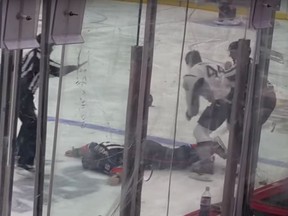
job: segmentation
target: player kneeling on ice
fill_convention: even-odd
[[[218,154],[221,158],[226,159],[227,155],[227,149],[220,140],[213,140],[210,136],[211,133],[221,126],[224,121],[230,116],[230,102],[232,91],[231,83],[224,76],[225,71],[221,66],[214,64],[204,62],[203,63],[199,52],[194,50],[187,53],[185,60],[188,67],[188,72],[184,77],[183,86],[185,90],[187,106],[186,117],[189,121],[199,113],[200,99],[201,96],[207,100],[210,104],[203,112],[200,117],[193,133],[197,143],[196,151],[200,160],[191,166],[191,171],[192,171],[198,174],[214,174],[214,153]]]
[[[82,165],[84,169],[88,169],[97,171],[111,176],[108,182],[112,185],[115,185],[121,182],[121,176],[123,168],[123,156],[124,146],[107,142],[100,143],[92,142],[79,148],[74,148],[70,150],[65,153],[66,156],[82,158]],[[194,163],[199,160],[198,156],[195,149],[192,145],[183,145],[174,149],[164,146],[154,141],[150,140],[145,140],[143,144],[145,145],[143,158],[144,160],[144,164],[146,169],[163,169],[170,168],[172,158],[172,154],[174,150],[174,155],[172,165],[174,169],[184,169],[190,166]]]

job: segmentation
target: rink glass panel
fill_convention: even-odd
[[[148,132],[148,139],[155,141],[164,146],[172,147],[174,136],[175,120],[177,96],[177,91],[179,67],[184,24],[183,21],[185,18],[185,8],[159,4],[158,4],[157,8],[154,51],[151,85],[150,93],[153,97],[153,104],[149,109]],[[141,215],[165,215],[167,210],[168,201],[167,199],[169,188],[169,169],[160,170],[155,166],[153,174],[150,180],[143,183],[141,210]],[[147,179],[152,171],[148,170],[144,172],[144,179]],[[169,164],[171,157],[166,158],[166,164]],[[143,16],[145,13],[143,10]]]
[[[288,25],[287,20],[276,20],[274,30],[268,74],[268,79],[274,87],[277,99],[276,106],[270,117],[262,127],[258,161],[255,184],[256,188],[281,180],[288,177],[287,166],[288,168],[288,150],[287,146],[288,142],[288,132],[287,134],[288,126],[288,81],[287,70],[288,64],[287,60],[288,54],[288,43],[287,39],[288,33]]]
[[[81,159],[64,157],[65,151],[80,147],[91,142],[103,142],[108,141],[112,143],[123,144],[129,79],[131,45],[136,45],[138,13],[139,3],[125,3],[114,1],[91,0],[87,2],[82,33],[85,43],[78,45],[70,45],[66,47],[65,60],[65,65],[77,65],[87,61],[83,66],[63,78],[63,84],[57,147],[51,215],[55,216],[66,215],[76,216],[83,215],[111,215],[110,211],[117,208],[121,189],[120,185],[114,187],[107,184],[108,176],[97,172],[84,170],[81,163]],[[55,122],[54,121],[57,99],[58,78],[50,78],[49,113],[47,151],[47,161],[51,160],[53,136]],[[61,46],[58,46],[51,55],[52,60],[61,62]],[[49,180],[50,164],[46,168],[47,181]]]
[[[250,57],[252,57],[255,43],[255,31],[247,28],[247,24],[248,16],[246,15],[249,10],[249,6],[245,5],[241,7],[236,6],[237,10],[236,20],[242,23],[235,26],[215,25],[218,17],[218,13],[198,10],[190,10],[189,15],[184,50],[184,59],[186,53],[193,50],[199,50],[203,62],[217,64],[224,67],[224,63],[228,61],[233,62],[229,56],[228,47],[231,42],[241,39],[246,39],[251,40],[251,44],[252,52]],[[172,177],[170,215],[176,215],[171,212],[175,209],[179,209],[178,215],[183,215],[196,210],[200,208],[200,200],[206,186],[209,186],[212,199],[212,203],[217,203],[222,201],[223,190],[225,173],[226,161],[215,154],[215,161],[214,174],[211,178],[211,182],[198,181],[191,178],[191,172],[187,170],[181,175],[179,171],[173,172]],[[202,97],[200,100],[200,109],[198,115],[194,117],[189,121],[186,120],[185,115],[187,107],[185,99],[185,92],[181,82],[180,96],[180,103],[178,109],[177,134],[176,139],[187,144],[195,144],[196,141],[193,135],[193,131],[202,113],[210,103]],[[211,134],[211,138],[220,137],[226,147],[228,147],[229,132],[226,120],[222,125]],[[183,77],[187,72],[187,67],[183,58],[182,66],[183,66],[181,81],[183,81]],[[185,193],[185,199],[180,199]],[[183,205],[180,210],[179,205]]]
[[[255,42],[255,34],[254,30],[247,30],[245,24],[248,17],[244,14],[238,14],[237,17],[243,23],[238,26],[217,26],[214,22],[218,17],[218,13],[201,10],[189,9],[188,14],[187,28],[182,63],[181,61],[182,45],[184,29],[185,11],[185,7],[179,7],[163,5],[159,4],[158,9],[156,27],[155,43],[152,78],[151,93],[154,99],[153,105],[149,110],[149,121],[148,132],[149,138],[158,142],[165,146],[172,148],[174,137],[176,146],[194,144],[196,142],[193,136],[193,130],[201,113],[209,103],[203,99],[201,99],[200,113],[188,122],[185,117],[186,108],[185,93],[182,85],[183,77],[187,72],[187,68],[184,60],[187,52],[195,49],[199,51],[202,57],[203,61],[224,65],[225,61],[233,61],[229,58],[228,45],[232,42],[244,38],[251,39],[252,50]],[[166,215],[167,210],[169,210],[168,215],[184,215],[195,210],[199,209],[201,195],[204,191],[206,186],[211,186],[212,202],[220,202],[222,198],[223,186],[225,170],[225,161],[216,156],[215,163],[215,173],[212,182],[202,182],[190,178],[191,173],[188,169],[172,171],[172,177],[170,182],[170,169],[159,170],[155,170],[150,181],[144,182],[142,194],[142,215]],[[212,136],[219,135],[227,147],[229,134],[226,128],[226,121]],[[178,85],[180,85],[179,105],[177,108],[177,99]],[[149,177],[150,171],[145,171],[145,178]],[[249,11],[248,7],[244,7],[244,11]],[[180,64],[182,64],[182,69],[180,73]]]

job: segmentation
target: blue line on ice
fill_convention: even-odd
[[[88,128],[89,129],[101,131],[105,132],[112,133],[120,135],[124,135],[124,130],[112,128],[94,124],[89,123],[85,123],[83,126],[83,122],[73,120],[63,119],[59,119],[59,121],[60,123],[72,126]],[[260,163],[266,164],[279,167],[286,168],[288,167],[288,163],[271,159],[264,158],[260,157],[259,160]],[[173,140],[170,139],[153,136],[148,136],[149,139],[159,142],[159,143],[171,145],[173,144]],[[185,145],[190,144],[185,142],[176,141],[176,145]],[[48,117],[48,121],[55,121],[55,117]]]

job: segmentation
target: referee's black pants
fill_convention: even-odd
[[[36,150],[36,139],[37,121],[37,117],[35,113],[34,97],[32,92],[30,91],[25,91],[27,92],[21,94],[20,101],[19,117],[22,123],[17,139],[18,155],[18,165],[20,166],[24,166],[24,167],[28,165],[32,166],[34,163],[35,154]]]

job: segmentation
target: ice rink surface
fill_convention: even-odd
[[[118,204],[121,186],[112,187],[107,184],[107,176],[83,170],[79,160],[65,157],[63,152],[74,147],[78,147],[92,141],[98,142],[107,141],[123,144],[129,79],[130,55],[131,46],[135,45],[137,28],[138,5],[134,3],[127,3],[119,1],[94,1],[88,0],[83,29],[84,44],[67,46],[65,64],[80,64],[85,61],[89,62],[77,71],[65,76],[63,85],[57,151],[55,180],[52,207],[52,216],[68,216],[111,216]],[[175,125],[177,129],[176,139],[177,145],[196,143],[192,132],[199,115],[188,122],[185,117],[186,106],[184,92],[180,87],[180,105],[176,108],[178,85],[186,71],[185,64],[180,75],[181,53],[186,8],[160,5],[158,7],[151,93],[154,98],[154,103],[149,112],[149,124],[148,133],[151,138],[171,147]],[[265,180],[271,182],[287,176],[288,156],[287,152],[288,106],[287,98],[288,92],[287,68],[288,64],[288,45],[287,41],[288,31],[288,22],[276,20],[272,50],[284,55],[284,62],[271,61],[269,73],[269,79],[275,86],[278,99],[277,107],[269,120],[263,127],[260,150],[257,180]],[[212,23],[217,17],[217,13],[189,9],[184,55],[188,51],[194,49],[199,50],[204,60],[221,64],[229,59],[227,49],[230,42],[246,37],[251,39],[252,49],[255,42],[255,31],[245,29],[246,17],[239,17],[244,23],[240,26],[217,26]],[[216,156],[216,169],[213,182],[205,183],[191,179],[189,170],[180,170],[172,172],[171,193],[169,216],[181,216],[194,210],[198,209],[201,195],[206,186],[210,186],[213,202],[221,202],[225,170],[225,161]],[[143,216],[163,216],[167,213],[169,182],[169,170],[155,171],[150,181],[143,184],[142,211]],[[33,179],[29,179],[16,175],[13,200],[13,216],[32,216],[33,192]],[[47,197],[54,128],[54,121],[57,98],[58,78],[51,78],[49,96],[49,115],[47,145],[47,162],[45,178],[46,191],[45,202],[47,204]],[[214,135],[219,135],[227,146],[228,133],[224,124]],[[60,62],[61,47],[56,47],[51,56],[53,60]],[[144,26],[145,10],[144,6],[140,41],[142,44]],[[200,105],[202,111],[208,103],[203,100]],[[176,123],[175,115],[177,111],[179,115]]]

